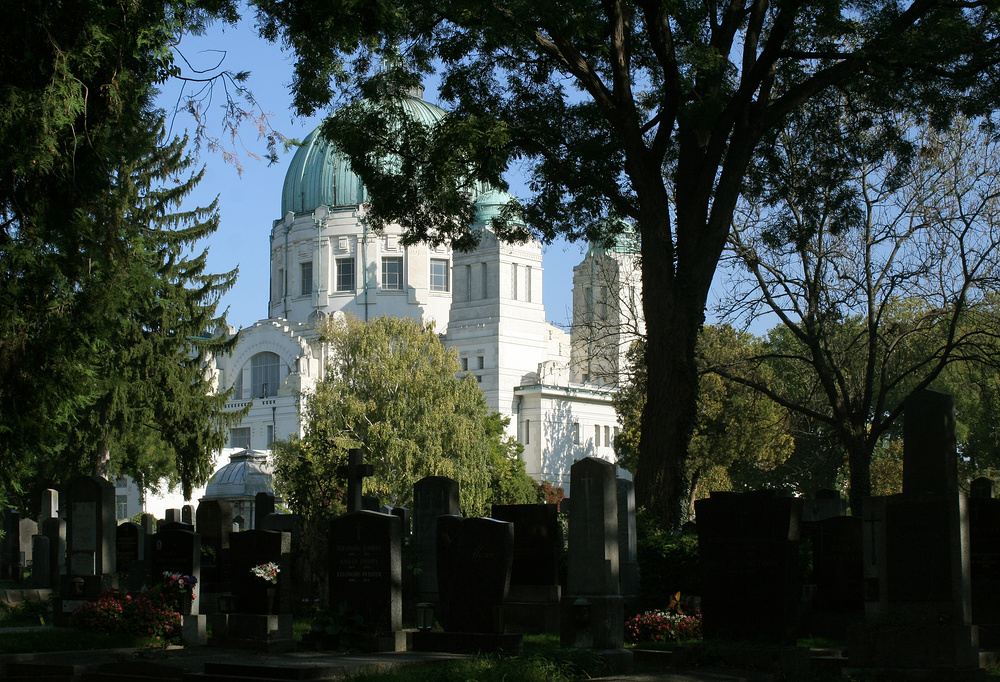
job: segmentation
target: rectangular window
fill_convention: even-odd
[[[604,442],[605,446],[611,446],[612,444],[610,434],[610,427],[606,425],[604,428]]]
[[[269,448],[274,441],[274,425],[268,424],[266,427],[266,446]]]
[[[116,495],[116,519],[124,519],[129,518],[127,513],[128,509],[128,499],[126,495]]]
[[[462,359],[461,357],[461,365],[462,371],[468,371],[468,359],[467,357],[463,357]]]
[[[525,266],[525,300],[529,302],[531,301],[531,297],[532,291],[531,286],[532,270],[531,266]]]
[[[251,427],[237,427],[230,430],[230,447],[242,449],[250,449],[251,433]]]
[[[384,257],[382,260],[381,286],[383,290],[390,291],[403,291],[403,261],[402,257]]]
[[[300,263],[301,269],[301,296],[310,295],[312,291],[313,278],[312,261]]]
[[[431,259],[430,264],[430,291],[445,292],[449,291],[448,280],[448,261],[443,259]]]
[[[616,441],[619,435],[619,427],[615,426],[613,430],[614,438]]]
[[[530,444],[530,420],[525,420],[525,424],[524,443],[526,444]]]
[[[483,368],[484,370],[484,356],[478,356],[477,360],[478,362],[478,369],[482,370]]]
[[[336,279],[336,290],[340,292],[354,291],[356,279],[355,274],[355,259],[351,257],[349,258],[340,258],[336,259],[337,268]]]
[[[511,293],[511,297],[514,301],[518,299],[518,263],[512,263]]]
[[[578,422],[573,422],[573,443],[578,446],[580,442],[580,426]]]
[[[484,299],[488,298],[488,274],[487,263],[481,263],[481,278],[482,298]]]
[[[601,443],[601,431],[599,425],[595,425],[594,430],[595,430],[594,437],[594,443],[595,447],[600,447]]]
[[[473,300],[473,285],[472,266],[467,264],[466,269],[466,291],[467,295],[466,300],[469,301]]]

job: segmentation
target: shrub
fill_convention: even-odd
[[[686,615],[656,611],[651,611],[636,615],[628,619],[625,626],[625,640],[630,643],[647,642],[680,641],[702,639],[702,620],[700,615]]]
[[[662,528],[643,508],[637,512],[637,546],[640,571],[640,600],[642,609],[652,609],[670,603],[673,592],[678,590],[686,594],[700,595],[700,578],[698,544],[697,535],[677,535]]]
[[[79,630],[106,633],[119,633],[159,637],[169,639],[180,635],[183,620],[166,595],[157,593],[145,592],[133,596],[120,594],[116,589],[104,593],[94,602],[86,602],[74,611],[71,618],[71,626]]]

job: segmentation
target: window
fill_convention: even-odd
[[[231,429],[230,435],[230,447],[242,449],[250,449],[251,433],[251,427],[238,427]]]
[[[525,266],[525,300],[529,302],[531,301],[531,292],[532,294],[531,286],[532,270],[531,266]]]
[[[468,371],[468,358],[466,357],[462,357],[461,360],[461,365],[462,371]]]
[[[487,263],[481,263],[481,276],[482,298],[484,299],[488,298],[488,274]]]
[[[349,258],[340,258],[336,259],[337,270],[336,277],[336,290],[339,292],[355,291],[355,261],[353,257]]]
[[[284,295],[284,285],[285,279],[284,274],[285,270],[283,268],[278,270],[278,274],[277,278],[275,282],[275,298],[278,298]]]
[[[484,356],[478,356],[477,360],[478,364],[478,369],[482,370],[483,368],[484,370]]]
[[[301,296],[310,295],[312,292],[313,274],[312,269],[312,262],[311,261],[300,264],[301,272]]]
[[[473,283],[472,266],[467,264],[466,268],[466,300],[469,301],[473,300]]]
[[[606,425],[604,428],[604,442],[605,446],[611,446],[612,444],[610,437],[610,427]]]
[[[382,261],[381,286],[383,290],[390,291],[403,291],[403,261],[402,257],[384,257]]]
[[[512,300],[517,300],[518,296],[518,263],[512,263],[511,295]]]
[[[270,447],[274,440],[274,425],[270,424],[266,426],[266,447]]]
[[[524,441],[525,444],[530,444],[530,420],[525,420],[525,424]]]
[[[127,511],[128,511],[128,499],[126,495],[116,495],[115,499],[116,507],[116,519],[125,519],[129,518]]]
[[[578,422],[573,422],[573,443],[577,445],[580,443],[580,426]]]
[[[477,383],[482,383],[482,376],[480,375],[476,375],[476,379]]]
[[[595,447],[600,447],[601,443],[601,430],[599,425],[595,425],[594,428],[595,431],[594,436],[594,443]]]
[[[255,355],[251,359],[251,397],[258,397],[262,398],[276,395],[280,381],[280,358],[276,353],[264,351]]]
[[[449,291],[448,282],[448,261],[443,259],[431,259],[430,264],[430,291],[446,292]]]

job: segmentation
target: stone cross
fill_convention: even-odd
[[[362,487],[363,479],[374,474],[373,465],[363,463],[362,450],[353,447],[348,453],[348,464],[338,467],[338,475],[347,478],[348,482],[347,508],[348,512],[357,512],[362,510]]]

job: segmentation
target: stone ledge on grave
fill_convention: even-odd
[[[492,653],[501,653],[507,655],[516,655],[520,654],[523,641],[523,636],[519,634],[508,633],[504,634],[448,632],[439,630],[421,630],[412,633],[410,638],[412,651],[467,654]]]
[[[294,650],[296,645],[293,636],[293,618],[292,614],[276,615],[234,614],[209,614],[208,619],[213,634],[208,639],[208,646],[226,648],[248,649],[273,653],[280,653]]]
[[[185,646],[202,646],[206,645],[208,641],[207,632],[207,617],[204,615],[182,615],[182,635],[181,639]]]
[[[862,624],[855,627],[849,635],[848,650],[850,668],[911,669],[932,669],[945,668],[955,670],[979,668],[978,628],[972,625],[924,624],[907,624],[896,626]]]

